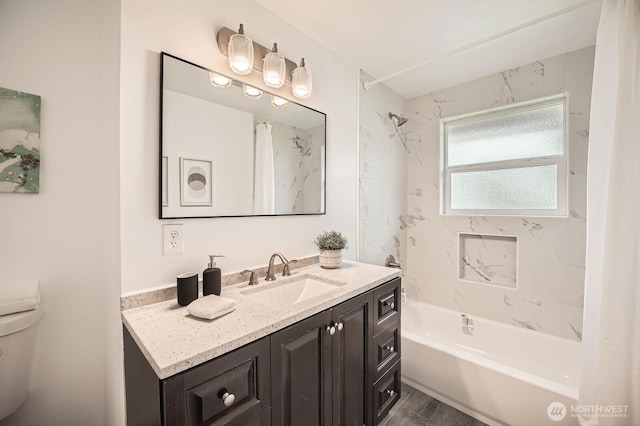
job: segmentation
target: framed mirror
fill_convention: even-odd
[[[265,92],[257,99],[246,96],[243,82],[233,79],[225,86],[217,81],[228,77],[163,52],[161,58],[160,198],[160,219],[186,218],[291,215],[313,215],[325,213],[326,114]],[[278,106],[278,100],[287,104]]]

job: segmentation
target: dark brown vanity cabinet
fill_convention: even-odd
[[[166,379],[159,379],[151,368],[125,327],[124,336],[127,418],[127,426],[148,426],[243,425],[270,425],[269,350],[269,338],[264,338],[240,348],[232,352]]]
[[[299,426],[378,425],[400,396],[400,279],[396,278],[371,290],[222,356],[166,379],[159,380],[125,327],[124,333],[127,417],[129,426],[146,425],[276,425]]]
[[[373,365],[373,424],[378,425],[384,418],[390,409],[400,399],[401,379],[401,368],[400,359],[401,355],[400,322],[401,313],[400,284],[400,278],[396,278],[373,290],[374,310],[374,326],[373,349],[374,358]]]
[[[271,338],[271,375],[272,425],[378,425],[400,397],[400,279],[396,278],[390,282],[273,334]]]
[[[271,338],[271,354],[272,362],[271,375],[272,417],[273,425],[370,425],[371,394],[369,377],[371,370],[370,360],[373,325],[371,310],[373,294],[368,292],[273,334]]]

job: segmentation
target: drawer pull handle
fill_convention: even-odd
[[[393,390],[391,389],[387,389],[389,390],[386,390],[386,393],[391,397],[392,397],[397,393]]]
[[[385,345],[385,349],[390,352],[394,352],[394,347],[392,346],[387,345],[386,347]]]
[[[222,400],[224,405],[228,407],[234,404],[235,400],[235,398],[234,394],[227,392],[225,392],[221,397]]]
[[[333,326],[327,326],[326,331],[330,333],[332,335],[334,335],[336,330],[337,329]]]
[[[343,322],[342,324],[341,322],[337,324],[337,329],[338,331],[342,331],[344,327]]]
[[[389,306],[392,310],[393,308],[394,310],[395,306],[394,302],[390,302],[386,301],[383,303],[385,306]]]

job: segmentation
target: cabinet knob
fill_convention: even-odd
[[[344,327],[343,323],[341,322],[337,324],[337,329],[338,331],[342,331]]]
[[[392,397],[397,393],[393,390],[391,389],[387,389],[389,390],[386,390],[386,393],[391,397]]]
[[[327,326],[326,331],[330,333],[332,335],[334,335],[336,330],[337,329],[333,326]]]
[[[227,392],[225,392],[221,397],[222,400],[224,405],[228,407],[234,404],[235,400],[235,398],[234,394]]]
[[[385,301],[384,300],[383,305],[391,307],[393,310],[395,307],[395,303],[393,302]]]
[[[385,345],[385,349],[390,352],[394,352],[394,347],[392,346],[387,345],[386,347]]]

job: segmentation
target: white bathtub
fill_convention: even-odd
[[[448,404],[491,425],[536,426],[549,424],[578,425],[577,419],[571,416],[571,406],[577,404],[580,343],[511,325],[470,316],[473,321],[473,336],[462,333],[461,313],[427,304],[410,300],[402,305],[402,381]],[[560,421],[552,421],[547,413],[550,403],[561,402],[566,408],[566,417]]]

